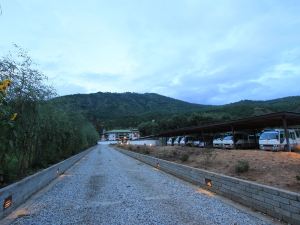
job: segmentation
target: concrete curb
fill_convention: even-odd
[[[201,187],[207,189],[248,207],[250,207],[273,217],[295,225],[300,224],[300,194],[265,185],[228,176],[208,171],[201,169],[195,168],[172,162],[141,154],[117,148],[115,149],[120,152],[173,175],[182,179],[200,186]]]
[[[43,170],[25,178],[4,188],[0,189],[0,201],[1,205],[0,214],[0,220],[9,214],[13,211],[19,206],[23,203],[35,193],[40,190],[47,185],[53,180],[63,173],[88,153],[93,150],[95,146],[84,151],[69,158]],[[5,209],[5,205],[10,203],[6,200],[11,200],[11,206]]]

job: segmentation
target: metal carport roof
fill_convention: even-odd
[[[162,137],[166,137],[180,135],[199,133],[203,132],[208,133],[218,133],[227,132],[233,130],[260,130],[269,127],[284,127],[285,121],[288,127],[300,125],[300,113],[290,112],[277,112],[273,113],[267,114],[251,117],[219,123],[205,125],[194,127],[189,127],[163,132],[154,136]]]

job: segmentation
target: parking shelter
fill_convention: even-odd
[[[266,128],[283,128],[285,132],[285,135],[288,149],[291,150],[289,139],[289,135],[288,128],[295,126],[300,125],[300,113],[290,112],[277,112],[273,113],[261,115],[235,120],[199,126],[182,128],[181,129],[171,130],[154,135],[160,137],[164,137],[181,136],[186,135],[199,134],[202,136],[211,136],[218,133],[230,132],[234,135],[235,132],[240,131],[246,131],[255,134]]]

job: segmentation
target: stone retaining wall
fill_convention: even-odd
[[[0,219],[1,219],[10,213],[14,210],[21,204],[27,200],[32,195],[44,187],[57,177],[62,174],[69,168],[93,149],[94,147],[88,149],[61,162],[54,165],[26,178],[8,186],[0,189]],[[5,202],[8,204],[7,199],[8,199],[11,198],[11,203],[12,203],[10,207],[6,209],[4,208]]]
[[[221,195],[247,206],[276,218],[292,224],[300,224],[300,194],[260,184],[253,182],[240,179],[196,168],[194,168],[179,164],[129,151],[121,149],[116,149],[125,154],[141,161],[155,167],[159,167],[161,170],[193,183]]]

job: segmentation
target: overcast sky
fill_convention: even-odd
[[[247,99],[264,100],[293,95],[300,95],[300,0],[225,0],[221,1],[181,0],[24,0],[0,0],[2,11],[0,18],[0,54],[3,55],[13,48],[11,43],[15,43],[27,50],[39,67],[47,76],[60,95],[78,93],[107,92],[153,92],[191,102],[207,104],[222,104]]]

